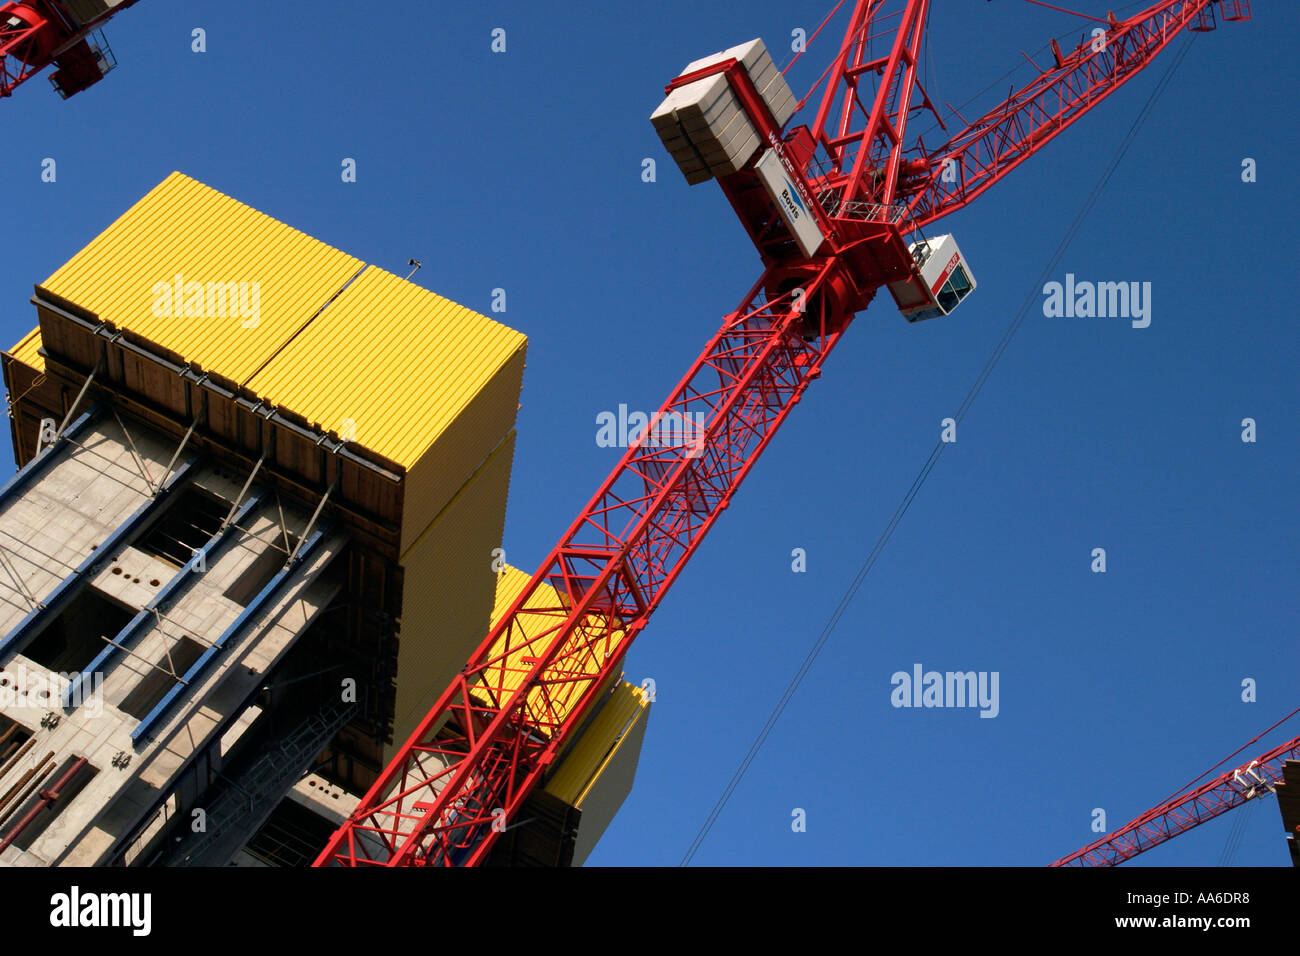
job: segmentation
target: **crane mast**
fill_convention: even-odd
[[[955,265],[964,263],[950,238],[927,240],[918,230],[968,203],[1148,64],[1180,31],[1210,24],[1215,3],[1227,19],[1238,0],[1162,0],[1128,20],[1107,20],[1101,45],[1086,40],[1001,104],[950,136],[917,77],[930,0],[858,0],[826,82],[812,127],[782,125],[774,113],[770,82],[754,83],[753,49],[712,57],[666,86],[684,102],[721,76],[757,140],[753,152],[718,174],[693,165],[687,179],[716,178],[760,254],[765,268],[577,518],[315,861],[316,866],[478,865],[539,783],[603,689],[619,675],[628,649],[840,340],[853,318],[885,287],[910,321],[948,313],[975,284],[950,295]],[[917,112],[930,112],[946,139],[932,148],[908,132]],[[678,429],[679,440],[658,442],[655,422],[700,422],[702,430]],[[679,155],[702,156],[689,141]]]

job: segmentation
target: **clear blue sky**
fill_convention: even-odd
[[[1257,0],[1255,21],[1200,36],[1055,276],[1152,282],[1152,325],[1139,331],[1122,319],[1046,318],[1035,308],[695,861],[699,864],[1043,864],[1091,840],[1090,811],[1104,807],[1112,829],[1152,805],[1300,704],[1296,678],[1297,409],[1295,280],[1297,5]],[[596,414],[607,409],[654,409],[760,271],[756,255],[715,184],[687,188],[647,122],[665,83],[688,61],[761,34],[784,64],[793,28],[814,29],[831,2],[499,3],[269,4],[143,1],[108,26],[121,67],[96,88],[63,103],[38,79],[2,105],[8,149],[8,250],[0,287],[7,344],[34,325],[30,289],[175,168],[367,261],[401,272],[412,255],[426,263],[416,281],[486,313],[494,287],[508,290],[506,322],[530,337],[505,545],[512,563],[533,570],[619,456],[596,445]],[[1163,71],[1171,52],[972,206],[948,220],[980,282],[956,315],[909,327],[886,297],[863,314],[631,653],[626,676],[655,678],[658,693],[634,791],[590,862],[598,864],[676,864],[938,437]],[[1079,36],[1084,22],[1014,0],[934,4],[928,80],[938,101],[961,105],[1055,35]],[[1000,715],[891,707],[891,674],[913,667],[999,672]],[[1228,816],[1141,858],[1149,864],[1215,864],[1231,827]],[[1237,863],[1287,863],[1276,803],[1254,807]],[[838,22],[791,71],[800,96],[836,51]],[[208,53],[190,52],[191,28],[206,28]],[[42,158],[58,160],[58,183],[40,182]],[[342,158],[357,159],[358,183],[340,182]],[[658,182],[641,182],[642,158],[659,160]],[[1090,572],[1092,548],[1106,548],[1108,572]],[[492,28],[507,30],[507,53],[489,51]],[[1258,703],[1240,701],[1242,679],[1258,681]],[[1240,441],[1244,417],[1258,421],[1258,442]],[[807,549],[807,573],[790,571],[794,547]],[[1257,160],[1258,183],[1241,182],[1244,157]],[[792,809],[807,811],[807,832],[791,832]],[[1094,14],[1108,4],[1072,0]]]

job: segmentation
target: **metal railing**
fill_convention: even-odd
[[[900,202],[885,204],[853,200],[843,201],[840,187],[826,187],[818,190],[814,187],[818,180],[825,181],[837,173],[827,159],[820,156],[813,156],[803,170],[805,178],[814,188],[816,201],[828,217],[833,218],[885,222],[896,224],[902,221],[906,213],[906,206]]]
[[[253,764],[213,800],[206,813],[206,832],[197,840],[181,848],[168,865],[183,866],[224,865],[225,859],[207,859],[217,842],[230,836],[233,827],[239,825],[247,831],[247,821],[267,815],[283,797],[288,788],[310,770],[310,763],[349,720],[356,708],[356,704],[339,702],[326,707],[303,722],[292,734],[269,747]],[[225,847],[215,847],[224,853]]]

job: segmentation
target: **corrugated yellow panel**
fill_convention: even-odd
[[[401,558],[403,586],[393,738],[394,746],[401,746],[489,631],[496,583],[492,567],[492,550],[502,542],[515,436],[512,431]],[[385,759],[392,757],[393,745],[385,750]]]
[[[363,267],[360,261],[181,174],[172,173],[41,285],[44,289],[209,371],[241,385],[279,350]]]
[[[617,686],[575,744],[562,760],[544,788],[570,805],[582,809],[584,800],[633,730],[635,723],[645,719],[650,700],[641,688],[624,681]]]
[[[16,360],[43,373],[45,368],[44,359],[38,351],[41,346],[40,330],[38,326],[21,339],[8,354]]]
[[[505,655],[506,644],[503,636],[493,648],[492,657],[504,655],[486,674],[482,681],[501,694],[509,694],[519,687],[524,676],[532,665],[522,659],[542,652],[541,644],[535,647],[521,646],[516,639],[511,654]],[[555,618],[550,614],[528,612],[529,607],[555,607],[558,603],[557,592],[550,585],[543,583],[522,610],[518,618],[524,634],[533,635],[555,626]],[[494,626],[507,612],[531,579],[531,575],[507,565],[497,580],[495,606],[492,616]],[[576,681],[569,686],[571,704],[557,708],[558,716],[568,716],[590,682]],[[621,630],[614,630],[611,635],[609,646],[610,655],[615,654],[623,641],[626,634]],[[544,699],[544,690],[536,689],[530,696],[530,703],[540,707]]]
[[[249,387],[265,400],[291,409],[327,430],[340,432],[349,425],[355,442],[409,469],[526,344],[524,335],[375,266],[370,266],[313,322],[249,381]],[[509,424],[487,437],[491,448],[508,429]],[[483,450],[468,465],[471,470],[482,460]],[[509,400],[517,408],[518,387]]]
[[[649,701],[642,690],[621,680],[588,724],[576,744],[561,759],[544,789],[580,810],[580,815],[571,865],[582,866],[632,790],[648,720]]]
[[[449,488],[455,488],[493,445],[499,436],[513,428],[517,414],[524,365],[525,349],[521,346],[467,402],[456,417],[408,469],[405,477],[401,535],[402,547],[416,537],[441,508]]]

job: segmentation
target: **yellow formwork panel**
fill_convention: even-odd
[[[647,694],[640,687],[621,681],[583,732],[580,738],[563,758],[546,783],[545,790],[580,810],[605,770],[611,765],[626,742],[636,739],[637,723],[646,719],[650,702]]]
[[[417,443],[431,442],[422,454],[406,468],[401,529],[401,546],[404,551],[443,506],[450,490],[459,487],[475,466],[486,456],[500,436],[514,428],[523,376],[525,350],[521,345],[476,392],[459,396],[464,403],[456,417],[437,435],[426,429]],[[408,424],[413,433],[422,429],[417,419],[409,419]]]
[[[502,657],[485,672],[482,682],[502,694],[509,694],[518,689],[524,677],[532,665],[523,659],[541,653],[544,641],[531,646],[521,646],[517,639],[510,654],[505,655],[506,643],[503,635],[493,647],[490,658]],[[520,612],[517,621],[524,634],[534,635],[556,626],[556,617],[547,613],[529,613],[530,606],[555,608],[559,604],[557,593],[549,584],[543,583]],[[497,580],[495,605],[492,616],[493,626],[505,615],[531,579],[531,575],[505,564]],[[573,711],[581,694],[591,682],[577,681],[570,685],[569,705],[556,707],[557,716],[566,717]],[[613,630],[608,648],[612,657],[618,653],[625,637],[623,630]],[[544,690],[536,689],[530,695],[530,704],[540,708],[544,700]]]
[[[7,354],[12,358],[34,369],[39,373],[43,373],[45,369],[44,358],[37,352],[41,346],[40,328],[38,326],[21,339]]]
[[[405,552],[515,423],[527,338],[493,320],[337,250],[181,174],[172,173],[45,282],[41,288],[225,381],[244,387],[269,404],[301,417],[312,427],[347,439],[406,470],[399,547]],[[20,358],[44,369],[30,336],[19,344]]]
[[[243,385],[359,272],[364,263],[180,173],[172,173],[43,283],[41,288],[180,356],[187,362]]]
[[[620,680],[609,695],[605,696],[599,710],[587,723],[576,743],[562,757],[545,786],[546,790],[581,812],[574,843],[572,865],[583,865],[632,790],[648,722],[650,700],[643,690]]]
[[[405,471],[401,492],[400,554],[410,548],[515,424],[525,358],[526,336],[467,308],[341,252],[181,174],[172,173],[38,288],[218,378],[242,387],[266,403],[297,416],[319,431],[336,434]],[[20,341],[15,357],[43,372],[44,362],[35,353],[40,335]],[[47,328],[45,338],[58,347],[55,335]]]
[[[512,431],[499,445],[402,556],[402,611],[399,635],[393,745],[385,748],[385,760],[390,758],[434,704],[490,629],[496,583],[491,554],[502,541],[515,438]]]
[[[260,398],[293,411],[328,431],[346,433],[360,445],[410,469],[511,359],[517,356],[522,370],[522,353],[527,339],[520,333],[373,265],[369,267],[318,317],[247,383]],[[508,422],[496,422],[492,435],[477,435],[476,446],[464,462],[468,471],[483,459],[485,439],[493,445],[512,424],[518,400],[518,383],[503,401],[510,414]]]

